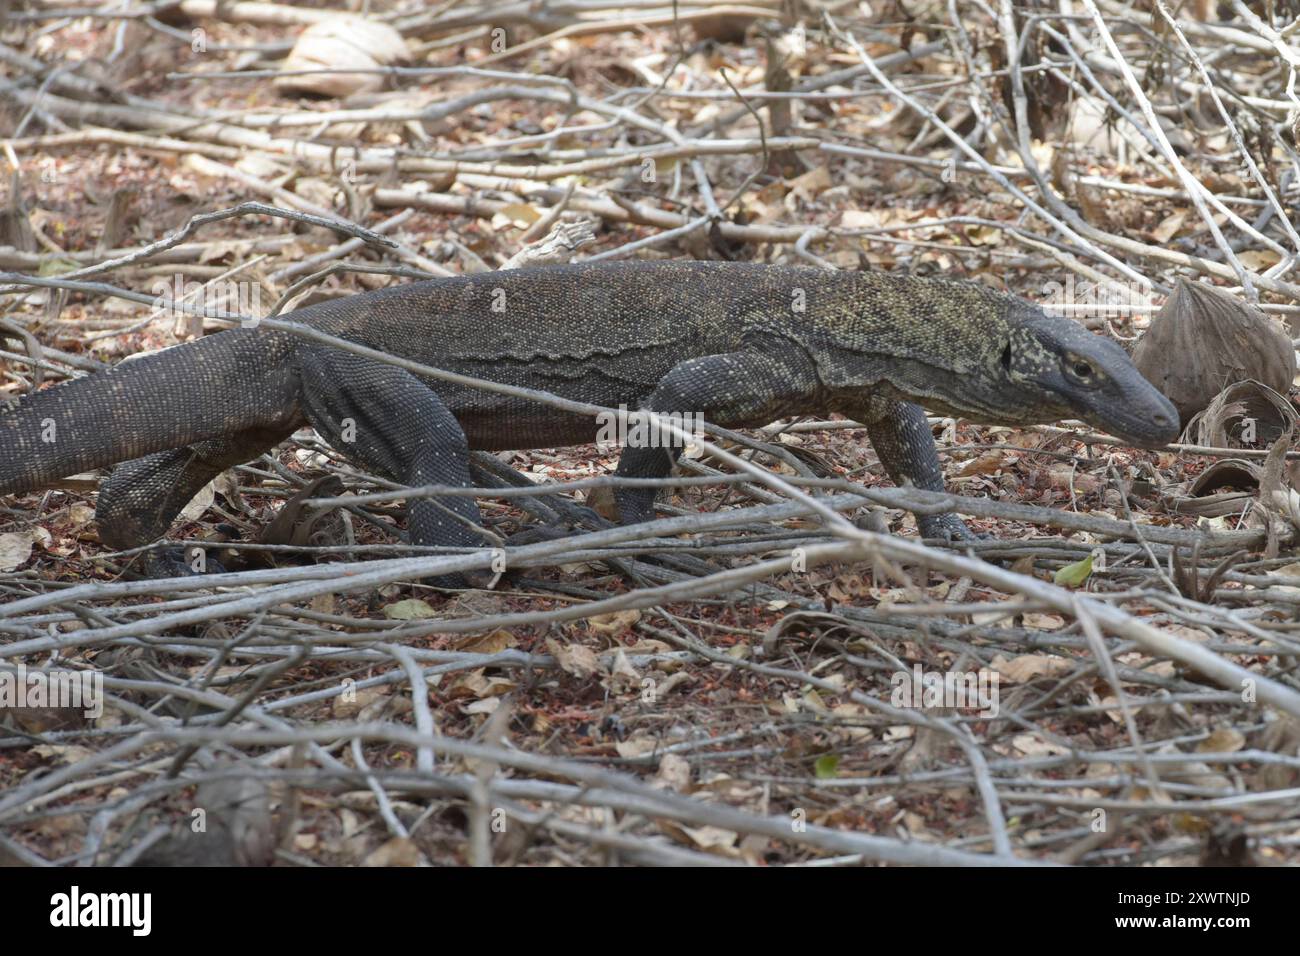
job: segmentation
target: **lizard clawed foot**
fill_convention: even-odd
[[[428,576],[420,579],[422,584],[439,589],[454,590],[474,589],[479,590],[489,590],[500,581],[510,578],[515,572],[510,569],[499,573],[487,568],[480,568],[446,574]],[[507,546],[518,546],[566,537],[570,534],[567,529],[550,526],[534,526],[506,537],[503,543]]]
[[[516,547],[565,538],[574,534],[570,529],[553,525],[533,525],[507,536],[504,543],[510,547]]]
[[[200,566],[196,566],[193,549],[179,546],[169,546],[145,552],[141,561],[143,577],[152,579],[176,577],[192,577],[201,575],[226,573],[227,569],[220,561],[205,552]]]
[[[992,536],[984,534],[978,534],[970,530],[963,520],[953,513],[918,516],[918,525],[922,539],[937,539],[951,545],[966,541],[989,540]]]
[[[591,508],[580,505],[572,505],[567,511],[565,519],[580,527],[574,528],[552,524],[534,524],[506,537],[505,542],[508,546],[520,546],[565,538],[584,530],[601,530],[616,526]]]
[[[488,568],[482,568],[422,578],[421,583],[435,588],[459,590],[468,589],[488,590],[501,580],[509,579],[515,574],[515,570],[507,570],[499,573]],[[572,532],[567,528],[550,525],[534,525],[505,537],[502,542],[509,548],[569,537]]]
[[[480,569],[471,571],[429,576],[420,579],[420,583],[429,587],[446,590],[486,589],[490,586],[495,575],[489,571]]]

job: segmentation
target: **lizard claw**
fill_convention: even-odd
[[[511,547],[522,546],[569,537],[572,533],[569,529],[552,525],[534,525],[509,535],[505,539],[505,544]]]
[[[170,546],[147,552],[143,558],[143,573],[146,578],[191,577],[208,574],[216,574],[225,573],[227,569],[221,562],[205,553],[202,571],[193,566],[190,553],[185,548],[178,546]]]
[[[450,574],[431,576],[421,579],[422,583],[436,588],[458,590],[468,589],[489,590],[499,578],[508,578],[515,572],[507,571],[499,575],[490,569],[474,569]],[[503,543],[508,547],[515,547],[568,537],[571,533],[568,529],[551,525],[534,525],[505,537]]]
[[[574,534],[573,528],[555,524],[534,524],[506,537],[505,542],[508,546],[519,546],[569,537]],[[578,505],[572,505],[565,516],[566,522],[581,530],[601,530],[614,527],[614,524],[589,507]]]
[[[427,576],[419,579],[421,584],[435,589],[448,590],[487,589],[495,576],[492,572],[479,569],[477,570]]]
[[[939,539],[950,545],[964,541],[987,540],[990,536],[973,532],[958,515],[950,513],[935,515],[918,516],[918,526],[923,539]]]

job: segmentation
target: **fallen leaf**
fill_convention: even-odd
[[[1063,567],[1056,572],[1053,579],[1056,585],[1061,586],[1077,587],[1083,584],[1092,573],[1093,563],[1092,553],[1081,560]]]
[[[1013,737],[1012,742],[1016,749],[1026,756],[1044,756],[1067,755],[1071,753],[1069,749],[1048,741],[1044,740],[1033,734],[1023,734]]]
[[[1074,670],[1074,665],[1069,659],[1055,656],[1030,654],[1009,659],[995,658],[991,665],[998,673],[1015,683],[1024,683],[1042,676],[1058,676]]]
[[[643,732],[635,735],[627,740],[614,742],[615,750],[621,757],[628,758],[640,757],[655,752],[661,744],[655,736]]]
[[[213,503],[215,496],[213,483],[211,481],[200,490],[180,512],[178,520],[184,522],[194,522],[199,520],[206,512]]]
[[[563,645],[553,638],[548,638],[546,642],[547,649],[556,659],[564,671],[578,677],[587,677],[601,672],[601,664],[596,652],[580,644]]]
[[[1182,211],[1177,211],[1165,217],[1151,232],[1151,236],[1160,244],[1168,243],[1183,225],[1186,219],[1186,213]]]
[[[1009,457],[1005,451],[993,450],[984,453],[960,466],[955,474],[959,477],[969,477],[977,475],[991,475],[995,474],[1004,468]]]
[[[1047,630],[1055,630],[1065,626],[1065,619],[1054,614],[1028,612],[1023,615],[1023,622],[1026,627]]]
[[[456,645],[456,649],[463,652],[485,654],[495,654],[517,646],[519,641],[514,634],[504,629],[499,629],[485,636],[473,636]]]
[[[1223,753],[1240,751],[1245,745],[1245,737],[1233,727],[1223,727],[1215,730],[1203,741],[1196,746],[1197,751],[1205,753]]]
[[[614,656],[614,661],[610,669],[610,676],[622,678],[634,685],[638,685],[641,680],[641,674],[630,662],[623,648],[619,647]]]
[[[418,847],[409,838],[394,837],[379,847],[365,858],[361,865],[367,867],[414,867],[419,865],[421,857]]]
[[[822,164],[790,181],[790,192],[795,194],[808,201],[821,192],[831,187],[832,181],[828,166]]]
[[[361,688],[349,693],[341,694],[333,698],[331,706],[333,717],[340,719],[354,717],[364,709],[387,698],[391,693],[391,689],[383,686],[375,687]]]
[[[640,620],[641,612],[637,609],[630,609],[607,614],[594,616],[588,619],[588,625],[591,630],[601,634],[612,635],[622,632]]]
[[[24,564],[30,557],[34,541],[32,534],[28,532],[12,532],[0,534],[0,571],[12,571]]]
[[[661,784],[674,792],[685,793],[689,792],[692,780],[691,770],[689,761],[679,755],[671,754],[665,754],[661,759],[656,777],[655,783]]]
[[[395,620],[406,620],[429,619],[437,616],[437,612],[426,602],[420,599],[411,598],[386,605],[383,609],[384,617]]]

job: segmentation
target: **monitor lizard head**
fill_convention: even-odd
[[[1000,375],[1016,389],[1027,394],[1041,406],[1050,406],[1063,418],[1077,417],[1139,447],[1159,448],[1176,439],[1180,432],[1180,417],[1172,403],[1141,375],[1126,353],[1116,342],[1092,333],[1073,320],[1047,314],[1025,303],[1029,307],[1011,322],[997,359]]]

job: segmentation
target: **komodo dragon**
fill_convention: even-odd
[[[972,282],[737,263],[662,261],[549,266],[419,282],[312,305],[284,318],[423,365],[603,406],[697,414],[723,427],[762,426],[784,416],[841,413],[863,424],[892,481],[943,491],[936,447],[922,407],[991,424],[1032,424],[1078,417],[1138,446],[1158,447],[1177,437],[1180,422],[1173,405],[1139,374],[1118,345],[1020,299]],[[28,395],[0,417],[0,494],[27,491],[80,471],[120,463],[99,491],[96,515],[102,541],[117,550],[140,546],[163,536],[184,504],[220,472],[259,456],[306,423],[355,463],[406,485],[469,485],[468,451],[562,446],[590,442],[598,431],[596,417],[566,412],[535,401],[429,378],[288,332],[260,326],[225,331]],[[408,535],[416,545],[482,546],[478,509],[470,497],[410,501]],[[619,476],[666,477],[680,448],[627,447],[616,470]],[[623,522],[643,521],[653,514],[654,488],[619,489],[615,497]],[[971,533],[955,514],[918,516],[925,537],[966,538]]]

